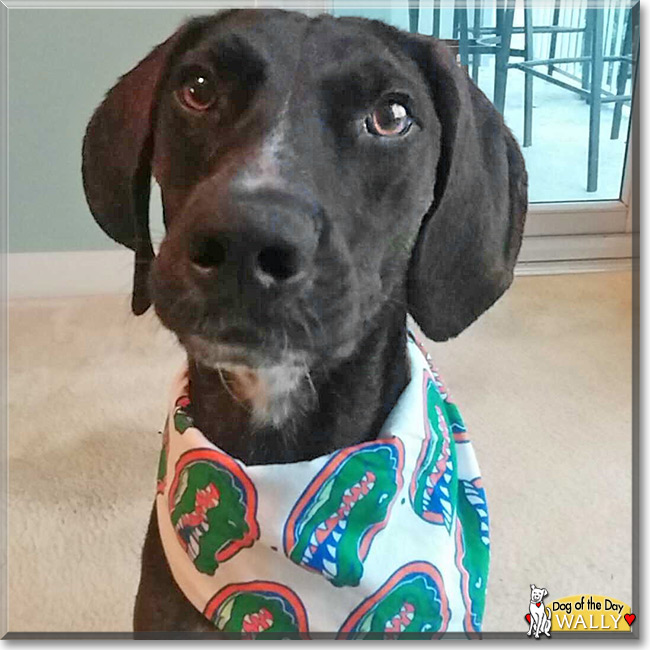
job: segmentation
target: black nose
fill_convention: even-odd
[[[297,253],[293,248],[285,246],[267,246],[261,250],[257,256],[255,272],[259,279],[263,281],[280,282],[289,280],[299,274],[300,266]]]
[[[239,232],[237,233],[198,233],[191,237],[189,255],[190,261],[197,272],[204,275],[228,267],[236,267],[247,278],[264,287],[284,284],[301,277],[307,262],[299,252],[297,246],[285,241],[262,244],[249,234]]]
[[[187,208],[193,225],[185,231],[188,260],[197,282],[210,291],[216,291],[222,296],[233,296],[234,291],[247,292],[251,290],[286,290],[299,288],[310,276],[314,266],[314,258],[322,230],[323,216],[320,206],[300,194],[266,188],[250,192],[232,191],[225,200],[208,192],[197,197],[196,203]]]
[[[224,238],[217,236],[211,236],[207,234],[198,234],[191,238],[189,255],[191,263],[199,269],[209,270],[218,268],[226,259],[226,243]]]

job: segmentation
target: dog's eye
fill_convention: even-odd
[[[369,132],[375,135],[387,137],[403,135],[409,130],[413,121],[408,112],[405,106],[395,101],[387,101],[376,107],[373,111],[366,119],[366,126]]]
[[[207,73],[197,72],[189,76],[177,91],[177,96],[180,102],[189,109],[196,111],[205,111],[215,103],[217,95],[216,90],[216,86],[212,78]]]

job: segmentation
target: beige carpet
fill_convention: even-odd
[[[622,273],[519,278],[505,298],[455,341],[432,345],[434,358],[460,406],[474,440],[488,493],[492,526],[492,562],[485,631],[524,631],[530,583],[547,587],[551,598],[580,593],[603,594],[631,603],[631,275]],[[183,357],[173,340],[150,315],[136,320],[128,312],[128,297],[102,297],[12,302],[9,311],[9,631],[128,631],[138,576],[139,554],[153,494],[156,463],[168,381]]]

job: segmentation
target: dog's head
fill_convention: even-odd
[[[531,584],[531,603],[536,604],[542,602],[543,598],[548,595],[548,591],[544,588],[536,588],[534,584]]]
[[[92,117],[84,140],[83,169],[85,190],[92,213],[107,235],[136,251],[133,312],[142,314],[152,301],[160,318],[194,354],[214,365],[233,363],[255,367],[344,359],[380,314],[389,310],[409,311],[428,336],[439,341],[456,335],[488,308],[509,286],[520,245],[527,202],[527,178],[520,150],[499,114],[437,39],[408,34],[376,21],[325,16],[311,19],[301,14],[272,10],[227,11],[189,21],[118,82]],[[151,174],[160,183],[167,234],[156,257],[153,252],[147,221]]]

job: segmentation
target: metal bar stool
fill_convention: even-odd
[[[587,192],[595,192],[598,186],[599,143],[602,104],[611,102],[615,103],[611,137],[618,138],[623,103],[631,101],[631,95],[625,95],[625,89],[633,61],[634,37],[638,38],[638,29],[633,29],[638,22],[638,4],[627,12],[625,34],[620,54],[605,55],[604,30],[605,10],[601,7],[587,7],[585,11],[585,23],[582,29],[583,35],[582,56],[557,57],[553,55],[546,59],[535,59],[533,52],[533,34],[542,31],[532,25],[532,10],[527,4],[524,9],[525,21],[526,55],[522,62],[508,62],[505,67],[522,70],[525,74],[524,129],[523,147],[532,145],[532,82],[533,76],[582,96],[590,104],[587,176]],[[573,85],[552,75],[557,66],[570,63],[582,63],[581,86]],[[608,62],[620,62],[616,94],[603,89],[604,64]],[[538,68],[544,66],[551,70],[551,74],[542,72]]]
[[[599,141],[602,103],[615,102],[611,133],[611,139],[619,138],[623,104],[631,101],[631,96],[624,93],[630,76],[634,76],[633,64],[637,59],[639,31],[639,2],[627,11],[623,41],[620,54],[615,54],[615,38],[609,45],[610,54],[605,56],[604,29],[604,9],[586,6],[583,25],[561,25],[562,0],[555,0],[551,25],[534,25],[531,0],[524,0],[524,27],[514,27],[515,0],[496,0],[495,15],[495,26],[483,26],[484,0],[474,0],[472,30],[468,25],[469,7],[465,4],[453,3],[452,34],[462,66],[468,71],[470,56],[472,60],[471,76],[477,84],[482,54],[495,55],[495,69],[493,102],[500,112],[504,112],[508,71],[514,68],[524,72],[524,124],[523,147],[531,146],[533,125],[533,79],[537,78],[578,94],[590,105],[587,192],[596,191],[598,182]],[[582,34],[580,57],[574,49],[573,56],[557,56],[558,38],[560,34]],[[561,65],[570,63],[581,64],[580,86],[576,86],[555,76]],[[615,94],[602,88],[605,63],[619,62]],[[537,34],[550,34],[549,56],[545,59],[535,59],[533,37]],[[417,31],[420,15],[419,0],[411,0],[409,7],[409,26],[412,33]],[[433,36],[440,36],[440,3],[436,1],[433,5]],[[520,49],[512,47],[512,34],[524,34],[524,48]],[[619,17],[615,10],[611,22],[615,27],[618,23]],[[543,66],[547,68],[545,73],[538,69]],[[519,57],[523,61],[512,61]]]
[[[625,89],[627,84],[628,78],[634,74],[632,67],[632,61],[637,61],[637,55],[633,51],[634,44],[638,46],[639,40],[638,32],[634,34],[634,26],[638,30],[639,22],[638,15],[639,3],[626,15],[625,33],[622,51],[623,58],[620,63],[616,83],[616,96],[624,97]],[[620,132],[620,128],[622,113],[622,107],[626,100],[622,99],[615,102],[610,139],[618,139]]]

